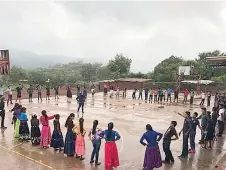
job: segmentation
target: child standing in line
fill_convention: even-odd
[[[31,139],[32,145],[39,145],[40,143],[40,137],[41,135],[39,125],[39,119],[37,119],[37,115],[36,114],[32,116],[31,123]]]
[[[54,148],[54,150],[58,150],[62,151],[64,147],[63,135],[62,134],[60,127],[60,123],[59,118],[60,120],[60,115],[58,114],[55,115],[55,120],[53,121],[54,127],[54,128],[53,132],[50,146]]]

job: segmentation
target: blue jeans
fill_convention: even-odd
[[[195,150],[195,140],[196,132],[192,132],[194,131],[190,132],[190,146],[192,150]]]
[[[93,147],[93,149],[91,157],[91,161],[95,160],[94,159],[94,156],[96,156],[95,159],[96,157],[95,162],[96,163],[98,163],[99,153],[100,148],[101,144],[101,140],[94,140],[92,141]]]

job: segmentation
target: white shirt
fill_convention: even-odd
[[[205,99],[205,93],[202,93],[201,98],[204,99]]]
[[[223,121],[224,111],[224,109],[222,107],[219,111],[219,116],[217,120],[222,121]]]
[[[11,88],[9,88],[5,91],[10,95],[12,95],[12,91]]]

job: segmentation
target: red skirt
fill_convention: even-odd
[[[106,142],[105,145],[105,170],[109,170],[109,169],[118,167],[119,166],[119,162],[118,153],[117,147],[115,143],[116,142]]]

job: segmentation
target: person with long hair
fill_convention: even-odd
[[[15,111],[16,123],[15,121],[14,132],[14,136],[15,138],[19,138],[19,132],[20,122],[19,118],[21,113],[22,105],[19,105],[17,110]]]
[[[68,156],[74,156],[75,152],[75,135],[72,130],[74,126],[73,119],[74,121],[75,115],[76,114],[72,113],[67,117],[66,123],[65,121],[65,126],[67,129],[66,137],[65,138],[64,153],[65,154]]]
[[[153,130],[151,125],[149,124],[147,124],[146,127],[146,131],[142,136],[140,140],[140,142],[143,146],[147,146],[146,149],[144,160],[143,167],[144,170],[152,170],[155,168],[160,168],[162,165],[162,161],[160,152],[159,148],[158,143],[161,139],[163,135],[160,133]],[[144,141],[145,139],[147,142],[146,144]]]
[[[41,135],[39,125],[39,119],[38,119],[36,114],[34,114],[33,116],[32,114],[31,125],[31,141],[32,145],[39,145],[40,143],[40,137]]]
[[[29,130],[28,123],[27,124],[28,118],[26,113],[26,109],[24,106],[21,110],[21,113],[19,117],[20,122],[19,131],[19,139],[23,141],[24,140],[29,140],[30,138],[30,134]]]
[[[108,129],[101,132],[100,135],[100,136],[105,138],[105,170],[110,170],[119,166],[119,160],[117,147],[115,141],[119,140],[121,137],[119,133],[118,132],[113,130],[114,125],[111,121],[108,125]]]
[[[64,146],[63,136],[61,131],[60,124],[60,120],[59,122],[60,116],[61,115],[57,114],[55,116],[55,120],[53,121],[54,127],[54,129],[52,134],[51,145],[49,145],[55,149],[53,150],[58,150],[62,151],[62,149]]]
[[[91,162],[91,164],[94,163],[94,156],[95,158],[95,165],[97,166],[101,164],[102,163],[98,162],[100,148],[101,144],[101,140],[100,133],[102,132],[100,128],[96,127],[98,126],[98,120],[94,120],[92,129],[89,132],[88,136],[89,138],[92,142],[93,146],[93,150],[91,156],[90,164]]]
[[[85,155],[85,141],[84,137],[86,133],[86,129],[84,127],[84,119],[82,118],[79,119],[79,124],[74,126],[73,131],[76,135],[75,146],[75,151],[76,155],[79,155],[80,156],[80,160],[84,160],[86,158],[82,157]]]
[[[48,146],[49,144],[50,146],[51,140],[51,130],[49,124],[49,120],[54,119],[55,116],[54,115],[52,116],[48,116],[45,109],[44,111],[43,109],[42,114],[41,118],[40,116],[40,121],[42,125],[41,135],[41,139],[40,146],[44,147],[42,148],[47,148]]]
[[[14,130],[15,128],[15,124],[17,119],[15,111],[16,111],[19,105],[18,103],[15,103],[14,107],[9,111],[14,113],[13,114],[11,125],[12,124],[13,125],[14,123]]]

